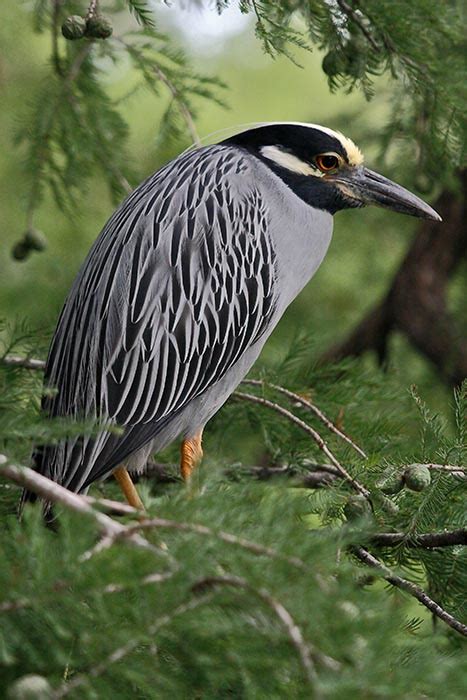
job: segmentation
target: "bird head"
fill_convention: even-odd
[[[288,122],[262,124],[237,134],[224,142],[244,148],[259,158],[285,182],[295,193],[309,204],[333,214],[340,210],[373,204],[416,217],[441,221],[439,214],[425,202],[403,187],[364,166],[362,153],[352,141],[340,133],[319,125]]]

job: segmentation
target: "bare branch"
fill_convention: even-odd
[[[235,478],[236,473],[240,470],[243,473],[250,475],[259,480],[268,480],[275,477],[282,476],[293,479],[293,485],[301,486],[307,488],[321,488],[327,486],[341,476],[331,464],[331,469],[325,468],[318,465],[307,473],[303,473],[298,469],[286,465],[277,467],[261,466],[232,467],[225,472],[227,477]]]
[[[24,358],[19,356],[13,355],[8,355],[0,358],[0,364],[7,365],[5,366],[20,367],[25,369],[38,370],[43,370],[45,367],[45,361],[37,359],[31,358]]]
[[[381,572],[385,580],[394,586],[408,593],[433,613],[437,617],[463,636],[467,637],[467,626],[458,620],[427,595],[419,586],[395,574],[379,560],[362,547],[354,546],[349,549],[358,559],[367,565]]]
[[[110,518],[106,515],[95,510],[87,503],[83,497],[66,489],[55,482],[27,467],[14,465],[5,455],[0,454],[0,475],[27,489],[32,491],[45,500],[62,505],[73,511],[94,519],[101,531],[108,535],[113,535],[121,531],[124,527]]]
[[[292,413],[278,404],[262,397],[237,391],[232,394],[232,398],[248,401],[271,409],[283,416],[296,425],[309,435],[318,446],[326,455],[333,465],[344,479],[358,492],[368,498],[370,494],[368,490],[351,476],[347,471],[340,463],[331,451],[323,439],[317,431]]]
[[[430,533],[414,535],[409,535],[405,533],[380,533],[371,537],[371,544],[376,546],[385,547],[391,547],[401,545],[416,548],[432,548],[462,545],[467,545],[467,529],[462,529],[452,530],[454,531],[445,531],[437,533]]]
[[[97,498],[86,495],[80,495],[84,500],[92,506],[94,506],[99,510],[112,514],[125,515],[132,515],[137,517],[141,517],[141,510],[135,508],[124,502],[111,500],[106,498]]]
[[[90,19],[95,16],[98,12],[98,0],[91,0],[87,11],[86,18],[87,20]]]
[[[133,546],[149,551],[158,556],[169,557],[168,553],[158,547],[153,545],[142,537],[132,532],[128,532],[128,527],[118,523],[108,516],[94,509],[84,497],[72,492],[53,481],[27,467],[14,465],[5,455],[0,454],[0,475],[27,489],[32,491],[47,501],[62,505],[68,509],[85,516],[92,518],[96,523],[104,536],[124,539]],[[85,554],[81,558],[83,562],[88,558]]]
[[[359,455],[366,459],[368,455],[357,445],[341,430],[316,406],[310,401],[304,397],[281,386],[275,384],[263,382],[262,380],[245,379],[241,384],[244,384],[261,387],[267,386],[297,403],[311,412],[331,431],[352,447]]]

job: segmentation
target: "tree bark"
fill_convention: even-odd
[[[461,193],[443,192],[434,206],[443,218],[443,223],[428,221],[423,222],[406,256],[391,283],[387,295],[362,320],[345,340],[330,348],[321,359],[325,362],[338,361],[347,356],[358,356],[369,350],[375,351],[381,364],[387,359],[387,345],[390,334],[395,331],[403,333],[414,347],[426,357],[436,368],[444,381],[453,386],[459,385],[467,376],[467,339],[461,337],[454,321],[448,311],[446,298],[448,282],[459,263],[467,253],[467,228],[465,224],[466,210],[467,170],[459,175]]]

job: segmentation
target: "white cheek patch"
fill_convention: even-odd
[[[256,125],[260,126],[287,124],[306,127],[322,131],[324,133],[335,138],[340,142],[347,154],[348,160],[350,165],[355,166],[361,165],[364,159],[360,149],[354,144],[352,140],[342,134],[342,133],[323,126],[311,123],[295,122],[266,122]]]
[[[301,160],[296,156],[288,152],[283,150],[277,146],[268,145],[261,148],[261,154],[265,157],[279,165],[293,172],[300,174],[307,175],[322,176],[323,174],[320,170]]]

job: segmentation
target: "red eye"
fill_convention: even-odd
[[[329,172],[338,168],[340,163],[338,156],[331,154],[321,154],[316,157],[316,164],[322,172]]]

